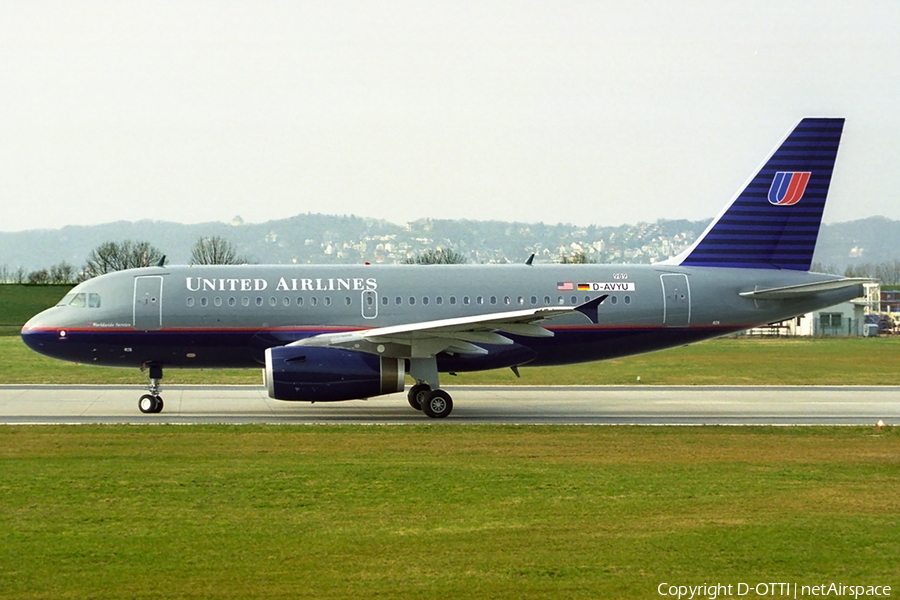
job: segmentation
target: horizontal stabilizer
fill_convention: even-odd
[[[866,278],[844,278],[840,279],[772,288],[743,292],[738,295],[743,297],[760,300],[777,300],[806,297],[822,292],[839,290],[874,282],[874,280]]]

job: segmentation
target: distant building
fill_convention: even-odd
[[[880,295],[880,303],[879,310],[882,312],[900,312],[900,291],[894,290],[881,290]]]

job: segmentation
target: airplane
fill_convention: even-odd
[[[157,266],[109,273],[78,284],[56,305],[27,321],[20,335],[29,348],[51,357],[86,364],[139,368],[148,375],[148,391],[137,403],[142,413],[161,413],[164,403],[160,394],[164,368],[261,368],[269,397],[280,400],[318,402],[352,400],[407,391],[408,404],[431,418],[446,418],[454,408],[451,396],[440,385],[440,374],[504,368],[557,365],[603,360],[679,346],[794,317],[864,295],[861,279],[809,272],[843,129],[844,118],[804,118],[792,129],[696,242],[676,257],[650,265],[562,264],[473,265],[273,265]]]

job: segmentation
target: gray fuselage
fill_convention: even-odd
[[[23,339],[37,351],[66,360],[116,366],[163,365],[169,367],[253,367],[262,364],[265,349],[327,332],[358,330],[547,306],[576,306],[606,294],[597,311],[597,324],[578,312],[541,324],[555,336],[546,338],[513,337],[517,348],[489,348],[489,357],[438,357],[441,370],[474,370],[524,364],[543,365],[591,361],[650,351],[723,335],[762,324],[779,321],[860,296],[861,286],[781,300],[756,300],[739,296],[741,292],[839,279],[833,276],[787,270],[633,265],[448,265],[272,266],[246,265],[150,267],[108,274],[79,284],[60,305],[36,315],[23,329]]]

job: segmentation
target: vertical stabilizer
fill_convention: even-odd
[[[804,118],[789,134],[726,209],[707,229],[698,241],[679,257],[681,265],[690,266],[785,269],[806,271],[810,269],[844,123],[844,118]]]

